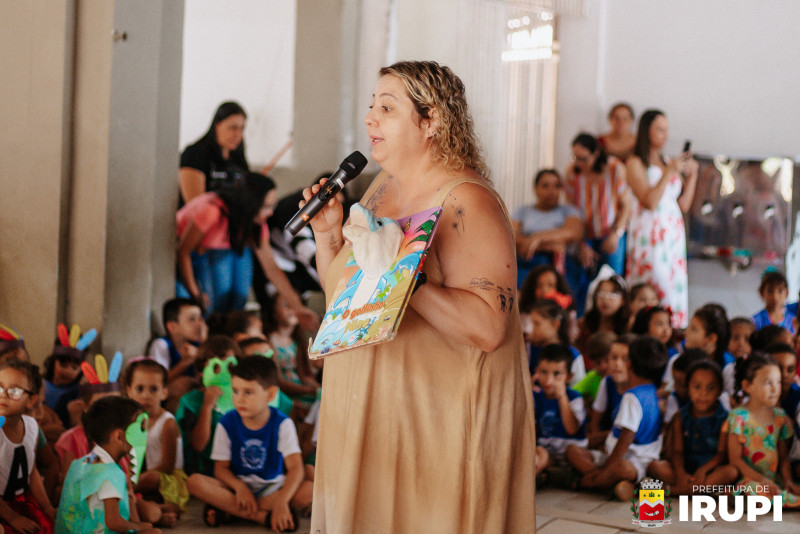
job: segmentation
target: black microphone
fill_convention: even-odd
[[[355,151],[342,162],[337,170],[328,180],[318,193],[309,200],[292,218],[285,227],[292,235],[296,235],[325,205],[335,195],[350,181],[359,175],[367,164],[367,159],[359,151]]]

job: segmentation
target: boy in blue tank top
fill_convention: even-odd
[[[629,387],[630,373],[629,346],[637,337],[632,334],[625,334],[614,338],[607,360],[607,374],[601,382],[594,400],[591,406],[586,429],[589,449],[603,449],[606,440],[618,412],[622,396]]]
[[[240,358],[237,365],[229,367],[232,380],[234,409],[223,416],[215,432],[211,456],[214,461],[214,478],[195,473],[186,481],[191,494],[206,503],[203,520],[211,527],[223,523],[226,515],[233,515],[263,524],[279,532],[293,531],[298,527],[294,510],[310,507],[313,491],[313,484],[306,479],[294,422],[269,404],[278,394],[276,365],[271,359],[256,355]]]
[[[567,346],[557,344],[550,344],[541,349],[536,371],[536,375],[540,389],[533,391],[537,437],[536,458],[536,472],[538,476],[546,467],[563,462],[566,448],[571,444],[583,447],[587,444],[584,425],[585,411],[583,400],[579,393],[566,385],[571,377],[569,370],[572,363],[572,354]]]
[[[622,500],[629,500],[635,483],[644,478],[648,464],[659,458],[662,443],[661,434],[662,419],[658,404],[657,386],[660,382],[668,358],[665,346],[652,336],[642,336],[631,343],[629,351],[630,365],[629,389],[624,393],[613,427],[606,440],[604,451],[586,450],[571,446],[567,452],[567,459],[582,475],[580,486],[586,488],[615,488],[615,494]]]

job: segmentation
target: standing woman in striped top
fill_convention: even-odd
[[[572,142],[572,161],[565,172],[567,200],[583,214],[585,226],[585,240],[579,245],[576,256],[567,261],[567,279],[574,294],[578,314],[582,315],[589,283],[603,264],[609,265],[617,274],[624,276],[626,246],[625,231],[630,213],[630,199],[626,182],[624,162],[607,155],[595,136],[582,132]]]

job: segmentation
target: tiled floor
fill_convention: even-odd
[[[584,492],[577,493],[547,488],[536,492],[537,534],[613,534],[636,531],[637,527],[633,524],[629,504],[620,502],[609,495]],[[771,516],[760,517],[754,522],[747,522],[745,518],[736,523],[722,522],[716,513],[717,522],[696,523],[679,521],[679,505],[676,498],[672,503],[671,524],[655,531],[661,534],[678,534],[703,532],[712,533],[800,533],[800,512],[783,511],[783,522],[774,522]],[[175,534],[195,534],[199,530],[211,530],[203,524],[201,517],[202,506],[196,501],[192,501],[178,528],[166,531]],[[266,529],[243,521],[220,528],[218,532],[261,533]],[[309,534],[309,520],[305,519],[300,522],[299,534]],[[653,532],[654,529],[637,529],[641,531]]]

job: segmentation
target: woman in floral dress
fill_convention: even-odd
[[[672,310],[673,327],[684,328],[688,325],[688,283],[685,230],[683,215],[691,206],[698,178],[698,165],[689,152],[669,161],[661,154],[668,137],[668,121],[662,111],[648,110],[641,117],[634,154],[626,160],[626,176],[634,198],[631,218],[629,223],[627,253],[627,280],[632,285],[642,282],[648,282],[656,288],[660,301]]]

